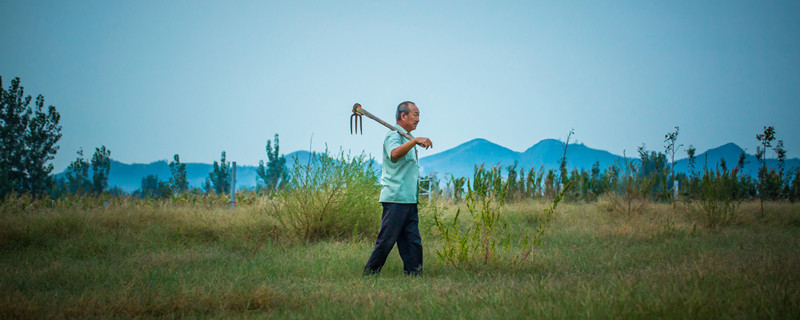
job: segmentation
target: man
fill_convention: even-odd
[[[395,243],[397,243],[399,253],[403,261],[405,274],[422,276],[422,244],[418,225],[419,221],[417,204],[418,198],[419,167],[416,144],[428,149],[433,146],[429,138],[411,136],[410,132],[416,129],[419,119],[419,110],[413,102],[405,101],[398,105],[396,113],[396,128],[409,134],[414,140],[408,140],[395,131],[391,131],[386,134],[383,145],[383,155],[380,201],[383,207],[381,226],[373,251],[363,271],[365,275],[378,274],[385,262],[388,255]]]

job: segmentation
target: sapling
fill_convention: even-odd
[[[670,132],[666,134],[664,142],[666,143],[665,148],[665,154],[671,155],[671,170],[670,183],[674,183],[672,182],[675,181],[675,162],[674,157],[677,149],[684,145],[675,145],[676,143],[679,132],[679,126],[676,126],[674,132]]]
[[[757,134],[756,137],[761,145],[757,147],[756,157],[758,158],[761,163],[758,176],[759,180],[758,193],[759,193],[761,216],[764,217],[763,200],[765,191],[765,183],[768,177],[766,162],[766,152],[768,148],[772,147],[771,143],[775,140],[775,131],[773,126],[766,127],[765,125],[763,134]]]

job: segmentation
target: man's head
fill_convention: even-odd
[[[410,101],[404,101],[398,105],[396,115],[396,119],[397,123],[407,131],[410,132],[416,129],[419,119],[420,112],[416,105]]]

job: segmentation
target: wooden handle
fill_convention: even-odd
[[[398,129],[392,125],[373,115],[358,104],[358,107],[354,107],[353,112],[362,115],[366,116],[374,120],[392,130],[398,132],[402,136],[409,140],[415,139],[408,134]]]

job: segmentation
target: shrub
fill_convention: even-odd
[[[472,217],[472,223],[465,230],[459,223],[460,212],[459,208],[452,222],[444,223],[440,218],[438,212],[434,210],[434,223],[442,235],[443,249],[435,251],[440,259],[449,262],[455,267],[482,259],[484,263],[490,260],[502,238],[505,225],[500,225],[500,216],[501,210],[504,205],[507,189],[502,180],[501,168],[495,166],[488,170],[482,166],[476,166],[472,181],[467,183],[467,194],[465,200],[467,208]]]
[[[800,199],[800,168],[795,168],[794,171],[794,175],[792,180],[790,184],[787,182],[787,184],[789,184],[788,192],[789,192],[788,196],[789,200],[793,203],[798,199]]]
[[[377,200],[380,190],[377,173],[372,161],[363,154],[353,157],[343,152],[335,159],[326,154],[312,154],[307,164],[299,164],[297,157],[286,188],[277,190],[266,209],[267,213],[274,217],[285,231],[305,241],[331,238],[354,237],[359,235],[374,236],[378,230],[380,206]]]
[[[730,173],[726,170],[705,170],[703,176],[699,179],[698,184],[699,193],[694,200],[688,197],[685,201],[688,215],[690,219],[700,223],[706,228],[713,229],[726,225],[733,221],[740,201],[736,199],[737,185],[736,176]]]
[[[648,203],[647,194],[650,192],[653,180],[646,176],[638,175],[636,164],[625,161],[624,166],[624,170],[615,169],[615,172],[621,172],[615,178],[614,192],[607,196],[608,201],[609,211],[614,212],[629,218],[641,215],[646,210]]]

